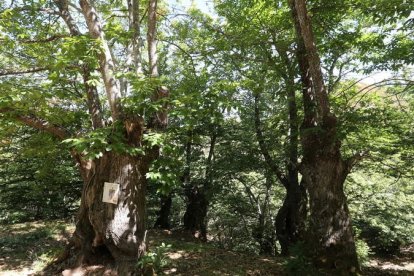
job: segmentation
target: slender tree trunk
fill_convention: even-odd
[[[306,215],[306,194],[303,187],[299,184],[298,177],[298,132],[297,111],[293,78],[291,74],[286,80],[288,101],[289,119],[289,131],[290,129],[288,154],[289,158],[287,162],[287,171],[286,175],[282,173],[275,162],[271,157],[264,141],[260,117],[259,103],[260,97],[258,92],[255,96],[255,120],[256,134],[259,144],[260,149],[269,168],[272,172],[286,189],[286,195],[283,203],[276,216],[275,220],[276,236],[281,246],[282,255],[289,255],[289,246],[291,246],[303,237]]]
[[[260,250],[259,254],[272,255],[275,253],[274,235],[269,235],[267,230],[269,215],[269,210],[270,192],[272,184],[272,178],[269,174],[266,177],[266,194],[263,203],[260,208],[259,196],[257,198],[258,202],[258,225],[255,232],[255,237],[258,242],[260,246]]]
[[[288,150],[287,175],[286,179],[288,184],[286,187],[286,195],[282,206],[277,213],[275,221],[276,230],[276,234],[281,247],[281,255],[289,255],[289,248],[297,242],[304,239],[305,225],[307,210],[307,196],[303,181],[299,184],[298,159],[299,135],[299,126],[296,101],[294,77],[289,59],[285,51],[279,51],[280,54],[287,68],[288,73],[285,78],[288,103],[289,125],[289,139]]]
[[[140,39],[140,34],[141,26],[140,28],[139,3],[140,0],[128,0],[129,20],[129,28],[132,33],[132,40],[129,51],[131,60],[130,62],[134,65],[134,69],[135,73],[139,76],[143,73],[142,66],[142,58],[140,48],[141,50]]]
[[[148,29],[147,36],[148,46],[149,68],[149,73],[151,77],[157,77],[159,76],[158,67],[158,62],[157,64],[158,57],[156,49],[157,47],[157,38],[156,34],[157,18],[157,0],[149,0],[148,7]]]
[[[172,204],[172,193],[169,194],[165,196],[161,196],[160,201],[160,206],[161,206],[157,216],[157,219],[155,223],[154,228],[163,229],[169,229],[171,228],[170,223],[170,216]]]
[[[295,27],[298,45],[298,59],[303,87],[303,94],[305,111],[304,120],[301,127],[301,141],[303,149],[303,160],[300,167],[301,172],[308,188],[310,204],[310,224],[307,242],[318,265],[332,269],[337,269],[345,273],[355,273],[359,269],[351,222],[343,187],[346,177],[350,170],[350,165],[348,161],[344,161],[340,152],[340,141],[338,141],[336,131],[337,119],[330,111],[328,98],[321,71],[320,61],[312,31],[310,18],[307,14],[306,4],[304,0],[289,0]]]
[[[148,21],[147,40],[148,50],[149,72],[149,76],[152,78],[159,78],[158,64],[157,43],[157,6],[158,0],[149,0],[148,5]],[[168,111],[168,104],[166,100],[169,96],[169,91],[167,87],[163,86],[156,87],[151,99],[153,102],[157,102],[162,106],[150,119],[148,123],[148,127],[156,129],[161,130],[166,128],[168,124],[167,109]]]
[[[136,76],[141,77],[143,76],[141,47],[140,38],[141,29],[140,18],[139,8],[140,10],[140,0],[127,0],[128,12],[128,19],[129,23],[128,30],[131,34],[131,40],[127,47],[126,71],[135,73]],[[120,79],[120,89],[123,97],[131,94],[132,88],[127,78],[124,77]]]

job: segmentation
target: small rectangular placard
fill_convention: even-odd
[[[119,203],[118,202],[119,195],[120,185],[115,183],[111,183],[105,182],[104,185],[103,199],[101,200],[104,202],[115,204]]]

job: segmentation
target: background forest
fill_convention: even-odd
[[[160,0],[156,5],[154,26],[148,18],[152,1],[95,0],[91,1],[49,0],[5,0],[0,5],[0,224],[7,225],[31,221],[64,219],[74,223],[80,205],[84,178],[74,160],[75,152],[87,160],[102,160],[112,153],[134,156],[152,156],[152,149],[157,151],[147,170],[145,228],[152,229],[184,230],[219,248],[254,255],[277,256],[281,254],[297,256],[285,267],[294,275],[301,275],[301,269],[310,272],[304,253],[305,247],[298,233],[309,225],[309,196],[300,169],[305,153],[301,141],[306,105],[302,96],[301,72],[297,60],[298,45],[288,0],[224,0],[184,3]],[[414,243],[414,11],[413,0],[307,0],[307,5],[330,106],[338,121],[335,140],[341,141],[340,154],[354,162],[344,185],[360,265],[365,266],[372,256],[394,257]],[[101,71],[103,51],[112,58],[113,74],[120,86],[120,105],[128,121],[136,113],[146,122],[139,147],[120,133],[105,78]],[[105,38],[95,37],[82,15],[82,2],[91,2],[98,12]],[[89,91],[93,91],[101,101],[98,125]],[[151,29],[155,27],[156,57],[151,56]],[[139,2],[137,17],[131,13],[131,4]],[[154,91],[168,91],[168,97],[154,97]],[[72,28],[64,16],[70,13],[76,29]],[[168,126],[159,118],[168,111]],[[0,250],[10,245],[0,238]],[[299,199],[296,211],[292,211],[294,199]],[[288,196],[290,187],[298,187]]]

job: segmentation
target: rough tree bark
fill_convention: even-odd
[[[84,186],[79,214],[74,239],[75,246],[81,250],[81,254],[78,260],[79,264],[95,265],[107,261],[113,261],[118,267],[118,273],[132,271],[137,258],[145,252],[145,206],[146,174],[151,160],[144,158],[107,152],[100,159],[85,161],[80,156],[81,173],[84,178]],[[120,183],[121,191],[117,205],[102,202],[103,186],[104,182]]]
[[[351,168],[351,162],[342,158],[340,151],[340,143],[336,134],[337,120],[330,110],[328,97],[322,75],[320,60],[317,50],[311,26],[311,22],[307,12],[305,0],[289,0],[290,7],[295,27],[298,49],[297,54],[303,88],[304,109],[305,113],[301,128],[301,141],[303,149],[303,160],[299,168],[308,188],[310,204],[310,224],[307,242],[317,264],[323,267],[331,269],[337,269],[346,273],[355,273],[359,268],[350,218],[343,187],[345,179]]]

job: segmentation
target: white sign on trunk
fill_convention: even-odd
[[[120,189],[120,185],[115,183],[111,183],[105,182],[104,185],[103,199],[101,200],[104,202],[115,204],[119,203],[118,202],[119,195]]]

